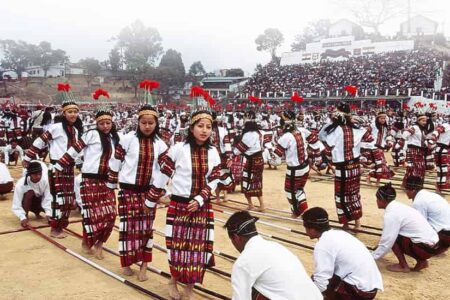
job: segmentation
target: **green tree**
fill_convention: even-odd
[[[192,76],[204,76],[206,73],[204,68],[200,60],[195,62],[191,64],[193,65],[190,66],[188,74]]]
[[[232,68],[234,69],[230,69],[226,71],[226,77],[243,77],[244,75],[244,71],[242,69],[238,68]]]
[[[261,34],[256,38],[255,42],[257,46],[256,50],[261,51],[269,51],[271,55],[273,61],[276,61],[276,51],[278,47],[280,47],[284,40],[283,34],[277,29],[275,28],[269,28],[265,30],[263,34]]]
[[[121,69],[122,69],[122,56],[118,48],[116,47],[115,47],[110,51],[109,56],[109,65],[110,69],[114,72],[116,72]]]
[[[161,59],[158,70],[159,68],[162,73],[160,74],[170,74],[169,80],[167,82],[163,82],[171,86],[183,86],[185,79],[185,68],[181,57],[181,53],[177,52],[178,51],[172,49],[168,49]]]
[[[88,58],[90,57],[83,59],[82,58],[79,62],[80,66],[85,70],[86,79],[88,86],[90,86],[92,81],[99,73],[101,69],[100,61],[94,58]]]
[[[20,81],[22,74],[28,65],[35,59],[36,47],[35,45],[29,44],[23,41],[5,40],[0,40],[0,48],[3,55],[3,59],[1,61],[1,66],[6,69],[10,69],[16,72]]]
[[[47,73],[50,67],[68,61],[68,58],[65,51],[60,49],[55,50],[51,48],[51,43],[43,41],[37,46],[37,51],[33,63],[36,65],[41,67],[44,71],[44,77],[47,77]]]
[[[161,45],[162,38],[156,28],[146,27],[140,20],[136,20],[135,22],[121,30],[119,34],[115,39],[117,40],[117,47],[122,49],[124,63],[129,71],[142,74],[149,66],[153,66],[155,62],[161,54],[163,49]]]

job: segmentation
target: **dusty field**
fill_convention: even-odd
[[[0,235],[1,250],[0,255],[0,272],[3,276],[0,288],[0,299],[143,299],[147,296],[113,279],[71,256],[29,231]],[[450,269],[450,257],[449,253],[431,259],[429,268],[418,273],[401,274],[388,272],[385,265],[397,262],[392,252],[378,263],[383,276],[385,292],[379,294],[377,299],[450,299],[450,292],[448,288]],[[283,189],[285,166],[275,170],[264,170],[264,196],[267,207],[288,210],[289,208]],[[315,206],[322,206],[328,211],[332,219],[337,219],[333,201],[333,183],[329,181],[321,181],[309,180],[306,186],[306,191],[310,207]],[[364,213],[363,224],[381,227],[383,211],[377,209],[374,196],[375,188],[363,186],[361,191]],[[0,201],[0,232],[21,227],[19,221],[10,210],[12,194],[7,199]],[[231,293],[230,281],[225,277],[206,272],[204,286],[209,289],[230,297]],[[149,273],[149,281],[140,284],[134,277],[128,279],[164,297],[168,297],[166,286],[167,280],[158,274]],[[233,255],[239,255],[229,241],[221,223],[216,221],[216,238],[215,249]],[[260,224],[258,228],[260,232],[266,232],[308,245],[314,245],[315,241],[311,241],[307,237],[279,230]],[[310,275],[313,269],[312,250],[287,245],[301,260]],[[90,258],[109,270],[120,274],[119,258],[105,252],[105,259],[101,262],[90,256]],[[164,271],[168,271],[166,256],[161,251],[154,249],[154,260],[152,265]],[[303,231],[303,227],[297,222],[266,217],[261,220]],[[80,240],[76,237],[70,236],[60,242],[70,249],[80,253]],[[216,267],[227,272],[231,271],[232,263],[216,256]],[[359,238],[368,246],[376,246],[379,237],[357,234]],[[163,230],[165,217],[165,209],[158,209],[155,228]],[[115,250],[117,249],[118,232],[114,231],[106,246]],[[244,202],[244,197],[239,193],[233,193],[228,198]],[[17,179],[21,170],[19,167],[10,167],[13,177]],[[81,223],[70,224],[70,229],[81,233]],[[398,200],[409,204],[405,194],[398,190]],[[155,244],[164,245],[164,238],[155,233]],[[195,299],[216,299],[196,292]],[[225,220],[229,217],[226,214],[217,212],[216,217]],[[227,205],[242,208],[239,204],[228,202]],[[286,217],[286,213],[266,212]],[[80,214],[73,214],[71,219],[80,219]],[[32,219],[35,226],[45,223]],[[43,228],[41,232],[49,234],[48,228]],[[414,261],[408,260],[412,266]]]

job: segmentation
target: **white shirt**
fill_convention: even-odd
[[[0,162],[0,184],[4,184],[9,182],[13,182],[13,178],[11,176],[8,168],[5,164]]]
[[[172,176],[172,194],[178,196],[186,198],[192,198],[198,202],[200,207],[208,200],[210,195],[214,192],[220,180],[220,157],[217,149],[214,146],[207,150],[207,171],[204,173],[206,186],[202,187],[202,191],[197,195],[192,195],[191,193],[193,181],[193,175],[191,147],[188,143],[177,143],[170,148],[168,152],[168,158],[170,166],[163,166],[153,182],[154,187],[158,189],[165,189],[168,181]],[[199,176],[201,174],[194,174],[194,175]],[[151,199],[156,202],[157,199]],[[217,173],[213,173],[213,171],[217,171]]]
[[[11,145],[7,145],[7,146],[2,147],[2,150],[5,155],[5,164],[8,164],[9,162],[9,155],[13,154],[14,152],[18,152],[19,154],[19,160],[22,160],[24,152],[21,146],[17,145],[16,148],[13,149]]]
[[[424,144],[425,138],[424,134],[418,125],[414,125],[409,128],[404,130],[402,136],[407,142],[408,145],[413,145],[419,147],[424,147]]]
[[[274,300],[295,300],[306,299],[310,300],[323,299],[322,295],[307,274],[302,264],[298,258],[281,244],[266,240],[259,236],[253,236],[247,243],[244,249],[233,266],[232,271],[232,276],[233,300],[251,300],[252,286],[267,298]]]
[[[416,195],[413,202],[412,206],[422,214],[427,220],[429,224],[433,227],[436,232],[443,230],[450,230],[450,206],[448,202],[442,197],[436,193],[432,192],[422,189]]]
[[[346,161],[344,150],[344,132],[342,126],[338,126],[333,132],[325,136],[325,141],[328,146],[332,147],[332,159],[333,163],[341,163]],[[350,159],[355,159],[360,157],[360,151],[361,141],[366,142],[372,141],[370,134],[367,134],[367,129],[362,127],[360,128],[351,128],[353,136],[352,147],[351,151],[352,151]]]
[[[118,174],[118,179],[119,183],[135,185],[137,184],[137,177],[139,164],[143,165],[148,162],[140,162],[140,158],[141,152],[139,139],[133,131],[121,137],[119,143],[125,154],[122,160],[116,157],[117,152],[110,158],[109,165],[110,171]],[[155,138],[153,141],[153,153],[152,172],[148,182],[145,183],[146,186],[152,184],[155,174],[159,173],[160,167],[158,163],[158,159],[168,148],[166,144],[159,138]],[[107,185],[111,188],[115,188],[115,182],[108,182]]]
[[[382,257],[391,249],[399,235],[409,238],[415,243],[423,243],[433,247],[439,240],[438,235],[423,216],[418,211],[411,207],[395,200],[394,200],[389,203],[385,209],[383,231],[377,249],[371,253],[376,260]]]
[[[313,278],[314,282],[321,292],[325,291],[331,278],[335,275],[339,276],[345,282],[355,286],[360,290],[368,292],[374,289],[383,290],[383,283],[381,275],[373,257],[363,243],[345,231],[339,230],[329,230],[322,233],[314,249],[314,262],[315,266]]]
[[[24,158],[24,160],[29,161],[34,158],[35,154],[34,151],[30,151],[35,147],[38,151],[42,151],[48,143],[49,149],[49,155],[51,160],[59,160],[65,153],[68,149],[68,136],[64,130],[63,125],[60,121],[59,123],[50,124],[46,130],[46,132],[36,139],[33,143],[33,147],[27,150],[27,154]],[[78,130],[74,127],[73,127],[75,138],[75,143],[78,138]]]
[[[63,164],[65,168],[69,166],[74,162],[81,157],[81,154],[83,154],[83,165],[81,171],[84,174],[99,174],[103,172],[102,167],[106,169],[102,166],[99,165],[103,162],[106,167],[108,166],[108,161],[104,162],[102,160],[103,154],[103,148],[99,132],[95,128],[94,130],[90,130],[84,133],[79,141],[73,146],[68,149],[66,153],[63,157],[55,166],[56,169],[61,170],[63,169]],[[111,147],[111,157],[114,153],[114,145],[112,141],[110,141]],[[103,171],[107,173],[107,169]],[[109,160],[110,157],[106,158]]]
[[[258,152],[262,152],[262,137],[260,133],[256,131],[249,131],[251,132],[246,132],[242,137],[242,139],[236,146],[233,150],[235,155],[244,154],[250,156]]]
[[[42,197],[41,205],[45,212],[47,216],[51,216],[51,206],[52,196],[50,193],[50,189],[48,180],[48,176],[42,176],[40,181],[34,184],[28,176],[27,180],[27,184],[25,184],[25,177],[20,178],[17,182],[14,191],[13,201],[12,208],[13,213],[22,221],[22,220],[26,219],[26,214],[22,206],[23,197],[26,192],[33,190],[35,195],[38,197]],[[47,171],[46,169],[42,171],[43,173]]]

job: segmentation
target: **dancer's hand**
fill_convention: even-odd
[[[194,200],[191,200],[188,205],[187,208],[188,211],[190,212],[194,212],[198,210],[199,206],[198,202]]]
[[[20,222],[22,227],[25,228],[27,228],[29,224],[29,220],[27,218],[25,219]]]

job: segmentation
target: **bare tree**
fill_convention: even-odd
[[[407,11],[407,4],[406,0],[346,0],[342,1],[335,1],[336,5],[337,5],[352,13],[355,18],[357,23],[361,25],[372,29],[375,34],[379,34],[379,27],[387,21]]]

